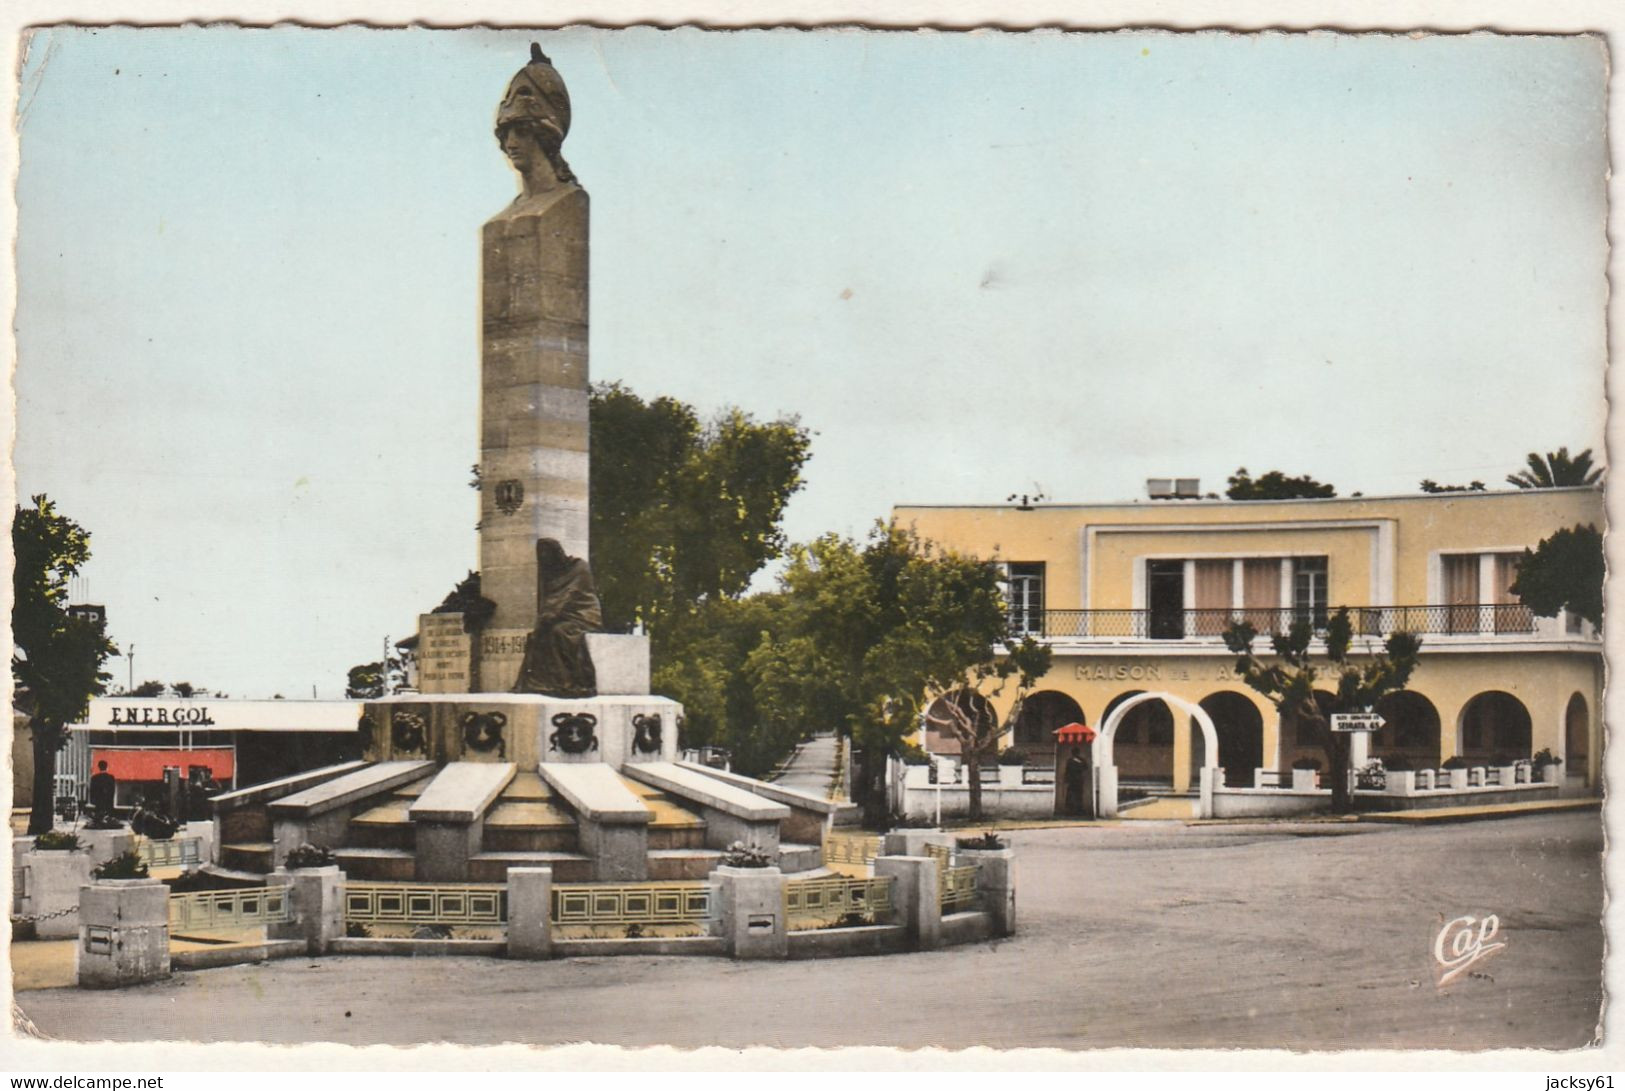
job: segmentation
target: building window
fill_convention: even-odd
[[[1518,566],[1522,558],[1521,553],[1500,553],[1493,555],[1493,579],[1492,590],[1493,594],[1495,631],[1499,633],[1521,633],[1534,631],[1533,612],[1521,604],[1519,598],[1511,589],[1517,578]]]
[[[1041,635],[1043,631],[1045,565],[1041,563],[1012,563],[1007,566],[1007,579],[1006,594],[1009,624],[1012,635]]]
[[[1184,582],[1185,562],[1181,560],[1149,560],[1147,564],[1147,599],[1149,610],[1149,636],[1154,639],[1183,639],[1185,635],[1185,586]]]
[[[1327,624],[1327,607],[1328,569],[1326,556],[1300,557],[1292,559],[1293,610],[1295,620],[1309,623],[1319,629]]]

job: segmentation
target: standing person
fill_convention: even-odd
[[[88,793],[89,806],[93,820],[98,823],[105,823],[113,820],[114,803],[117,783],[115,776],[108,771],[108,763],[103,760],[98,762],[98,772],[92,775],[89,782]]]
[[[1065,810],[1067,814],[1078,816],[1086,815],[1090,809],[1087,805],[1092,802],[1086,789],[1089,768],[1081,747],[1074,747],[1064,767],[1065,789]]]

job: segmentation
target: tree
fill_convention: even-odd
[[[89,533],[71,519],[58,513],[46,495],[35,495],[30,508],[15,507],[12,533],[14,557],[13,587],[14,593],[12,670],[19,706],[30,715],[34,764],[33,800],[28,832],[35,835],[50,830],[54,822],[54,755],[67,742],[67,725],[84,717],[90,697],[104,693],[111,676],[102,669],[107,658],[118,653],[101,622],[67,612],[68,582],[90,558]]]
[[[495,610],[495,603],[481,594],[481,580],[479,572],[470,570],[431,613],[458,613],[463,615],[464,632],[474,633],[483,627]]]
[[[592,565],[608,631],[627,631],[640,622],[653,631],[673,615],[712,597],[740,595],[763,564],[782,556],[787,545],[780,526],[786,502],[802,485],[801,471],[810,453],[810,434],[793,418],[763,423],[734,408],[703,424],[693,408],[666,396],[646,402],[621,384],[599,384],[593,388],[590,406],[591,441],[590,532],[593,545]]]
[[[1587,448],[1571,459],[1565,446],[1554,452],[1549,452],[1543,456],[1537,452],[1531,452],[1526,455],[1527,469],[1507,476],[1508,483],[1522,489],[1588,486],[1600,484],[1603,473],[1602,467],[1593,467],[1591,449]]]
[[[1269,471],[1255,480],[1243,466],[1227,479],[1226,498],[1233,500],[1273,500],[1307,498],[1328,498],[1336,495],[1334,486],[1317,482],[1307,475],[1289,478],[1279,471]]]
[[[924,700],[997,673],[996,652],[1010,640],[1009,620],[994,568],[976,559],[938,548],[897,527],[877,524],[863,544],[832,534],[795,549],[782,579],[778,627],[746,657],[758,713],[765,724],[805,730],[817,724],[833,727],[849,737],[860,754],[856,788],[865,805],[866,821],[877,826],[885,820],[885,758],[900,751],[903,739],[920,727]]]
[[[1418,484],[1421,492],[1431,494],[1462,492],[1479,492],[1486,491],[1486,486],[1482,481],[1474,480],[1467,485],[1443,485],[1435,482],[1430,479],[1424,479]]]
[[[354,666],[348,670],[345,694],[346,698],[367,700],[380,698],[392,693],[399,693],[406,684],[406,661],[403,655],[390,655],[388,659],[386,671],[384,662],[378,661]]]
[[[949,727],[958,741],[965,764],[969,788],[968,818],[974,822],[981,818],[981,766],[983,758],[992,755],[1005,728],[997,719],[992,703],[1013,676],[1019,680],[1010,718],[1012,722],[1019,713],[1021,702],[1035,683],[1049,671],[1054,651],[1025,634],[1019,642],[1009,639],[1004,642],[1005,656],[975,663],[969,670],[971,681],[943,695],[946,699],[934,701],[929,707],[940,710],[937,715],[927,715],[927,721]],[[973,695],[981,700],[969,699]]]
[[[785,624],[784,597],[777,591],[736,598],[715,598],[673,617],[660,631],[651,648],[653,690],[678,700],[685,710],[680,735],[683,747],[718,746],[728,749],[733,770],[752,776],[765,775],[788,753],[807,730],[807,722],[793,716],[764,715],[757,694],[759,660],[752,662],[752,653],[777,639]]]
[[[1600,629],[1602,623],[1604,582],[1606,571],[1602,534],[1590,524],[1561,529],[1540,542],[1535,550],[1525,549],[1518,563],[1517,576],[1510,590],[1538,616],[1553,617],[1564,609],[1571,610]]]
[[[156,680],[145,680],[126,692],[123,696],[139,698],[150,698],[163,696],[168,691],[168,686],[163,682]]]
[[[1381,652],[1370,654],[1363,665],[1349,661],[1353,629],[1346,608],[1341,608],[1326,622],[1324,664],[1317,665],[1309,650],[1315,629],[1306,621],[1294,621],[1286,634],[1275,634],[1270,640],[1278,662],[1266,665],[1251,649],[1258,632],[1248,621],[1233,622],[1222,637],[1228,649],[1239,656],[1235,669],[1249,687],[1269,699],[1283,716],[1292,715],[1301,728],[1307,724],[1322,743],[1328,760],[1335,814],[1350,811],[1348,773],[1350,761],[1347,735],[1330,731],[1331,715],[1371,709],[1383,695],[1404,689],[1417,664],[1421,642],[1415,634],[1397,631],[1388,637]],[[1317,698],[1317,688],[1332,690],[1331,700],[1324,703]]]

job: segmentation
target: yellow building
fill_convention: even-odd
[[[1360,648],[1378,649],[1387,634],[1401,628],[1422,637],[1421,662],[1405,692],[1387,697],[1378,707],[1388,725],[1369,739],[1369,754],[1432,767],[1459,753],[1478,766],[1547,749],[1561,757],[1570,788],[1594,786],[1600,772],[1603,667],[1601,633],[1573,615],[1537,618],[1509,592],[1518,556],[1560,528],[1604,523],[1603,493],[1596,488],[1556,489],[1276,501],[1161,500],[1100,505],[898,506],[894,519],[923,538],[1005,566],[1013,627],[1041,638],[1055,650],[1053,668],[1024,703],[1007,743],[1027,751],[1031,764],[1053,761],[1053,730],[1074,720],[1099,727],[1113,708],[1137,693],[1167,693],[1200,706],[1214,722],[1225,785],[1252,786],[1258,769],[1288,771],[1296,757],[1322,757],[1323,749],[1239,680],[1220,636],[1233,618],[1246,617],[1263,633],[1282,630],[1295,616],[1321,620],[1341,606],[1349,607]],[[1134,705],[1115,732],[1114,753],[1122,781],[1188,790],[1205,758],[1202,732],[1176,729],[1174,712],[1159,698]],[[926,748],[952,753],[953,739],[932,732]],[[1007,717],[1014,696],[1006,692],[996,711]]]

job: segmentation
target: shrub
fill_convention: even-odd
[[[868,926],[871,922],[860,913],[853,911],[849,911],[833,921],[818,926],[825,930]]]
[[[126,851],[93,869],[93,878],[114,880],[125,879],[137,879],[150,877],[147,864],[141,860],[139,854],[133,851]]]
[[[197,870],[190,870],[178,876],[163,879],[172,894],[241,889],[249,886],[262,885],[261,883],[248,883]]]
[[[929,818],[923,817],[916,817],[895,813],[888,818],[887,829],[935,829],[937,824]]]
[[[52,830],[41,834],[35,839],[34,847],[36,851],[75,851],[81,848],[81,843],[76,834],[69,832]]]
[[[1293,761],[1292,766],[1293,770],[1299,770],[1320,771],[1321,767],[1321,763],[1319,759],[1308,757],[1302,757]]]
[[[1460,755],[1454,755],[1441,764],[1440,768],[1446,770],[1468,769],[1470,766],[1466,758]]]
[[[905,743],[898,749],[898,756],[906,765],[930,765],[930,757],[924,749],[917,745],[910,743]]]
[[[110,813],[103,815],[93,815],[86,824],[86,828],[92,830],[118,830],[124,828],[124,824],[116,817]]]
[[[1014,746],[1003,751],[998,758],[998,764],[1002,766],[1013,766],[1020,767],[1026,764],[1027,759],[1026,752]]]
[[[1562,759],[1555,756],[1549,748],[1542,748],[1533,755],[1532,760],[1533,764],[1540,765],[1544,764],[1557,765],[1562,765]]]
[[[993,831],[989,830],[977,837],[956,839],[956,846],[963,850],[996,850],[1006,848],[1008,843],[1003,840]]]
[[[302,843],[286,855],[285,866],[289,869],[317,868],[330,865],[336,862],[336,855],[327,848],[307,843]]]
[[[765,849],[753,844],[735,841],[724,850],[721,857],[721,865],[739,868],[764,868],[772,866],[774,862]]]

